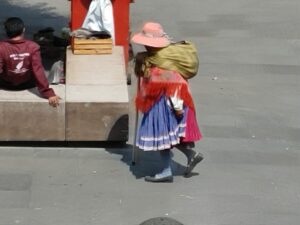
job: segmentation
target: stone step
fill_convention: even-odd
[[[12,91],[0,90],[0,122],[1,126],[0,133],[0,141],[61,141],[65,140],[65,85],[55,85],[51,86],[54,90],[62,99],[58,108],[49,107],[48,100],[40,97],[36,88],[22,91]]]
[[[127,141],[128,137],[128,122],[129,100],[126,79],[124,56],[122,47],[114,46],[112,54],[104,55],[73,55],[70,49],[67,51],[66,80],[67,85],[66,90],[66,140],[71,141],[92,141],[96,140],[103,141]]]

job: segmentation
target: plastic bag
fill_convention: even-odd
[[[60,61],[55,62],[52,66],[49,74],[48,81],[50,84],[54,84],[65,83],[64,66],[64,62],[62,60],[58,60]]]

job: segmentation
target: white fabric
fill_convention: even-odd
[[[183,110],[183,102],[184,104],[183,100],[178,97],[177,94],[178,90],[177,92],[177,89],[174,95],[175,96],[171,96],[170,99],[171,100],[174,107],[174,110],[179,111]],[[171,106],[171,104],[168,100],[168,105]]]
[[[114,42],[115,39],[114,24],[113,9],[112,5],[111,0],[92,0],[90,4],[88,12],[82,26],[84,28],[95,31],[102,31],[107,30],[111,35]]]

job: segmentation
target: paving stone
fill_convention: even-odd
[[[30,190],[32,179],[30,175],[26,174],[0,174],[0,191],[19,191]]]

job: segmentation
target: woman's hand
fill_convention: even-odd
[[[183,117],[184,113],[184,111],[182,110],[174,110],[175,112],[176,119],[177,117],[179,119]]]
[[[143,65],[144,64],[144,60],[148,53],[146,52],[139,52],[135,57],[135,75],[138,76],[143,76],[144,71],[142,70],[144,70]]]

